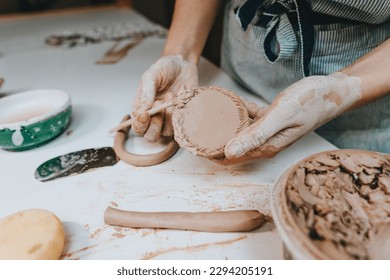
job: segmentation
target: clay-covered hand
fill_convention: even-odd
[[[361,82],[360,78],[348,76],[339,72],[326,76],[313,76],[305,78],[295,83],[283,91],[271,104],[261,117],[246,129],[241,132],[234,138],[229,141],[225,147],[225,152],[226,160],[221,164],[229,164],[247,161],[256,158],[267,158],[272,157],[289,146],[301,137],[348,110],[360,102],[361,98],[360,86]]]
[[[260,119],[267,111],[269,107],[268,105],[260,105],[256,103],[242,99],[246,108],[248,112],[248,115],[251,120],[250,123],[253,123]],[[220,158],[208,158],[212,161],[217,163],[221,165],[230,165],[247,161],[251,159],[244,155],[244,157],[239,157],[235,159],[227,159],[225,156]]]
[[[159,140],[161,136],[173,136],[173,129],[171,120],[173,108],[169,108],[164,111],[151,116],[146,111],[151,108],[159,105],[175,97],[175,95],[183,91],[194,88],[198,86],[198,74],[197,65],[187,61],[180,55],[166,55],[157,60],[142,76],[138,89],[137,95],[134,103],[133,114],[135,120],[132,126],[133,130],[139,135],[143,135],[146,140],[150,142],[155,142]]]

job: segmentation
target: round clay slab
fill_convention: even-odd
[[[249,119],[248,112],[242,99],[233,92],[227,89],[219,87],[201,87],[194,90],[193,95],[187,103],[180,108],[175,108],[173,115],[173,126],[175,134],[175,140],[184,148],[196,155],[212,158],[222,157],[224,154],[224,148],[228,141],[235,137],[238,133],[249,125]]]
[[[32,209],[19,212],[0,220],[0,259],[27,260],[50,260],[59,259],[64,247],[64,230],[61,222],[55,215],[48,211],[39,209]]]

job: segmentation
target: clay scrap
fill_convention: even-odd
[[[109,24],[102,26],[81,26],[69,29],[60,30],[49,36],[45,40],[46,44],[57,47],[60,46],[73,47],[82,45],[93,44],[109,41],[137,40],[140,38],[146,38],[151,36],[164,37],[166,36],[167,32],[164,28],[156,24],[146,21],[135,24],[136,23],[126,22]]]

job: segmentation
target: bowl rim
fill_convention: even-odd
[[[271,209],[274,221],[278,232],[289,253],[294,259],[309,260],[319,259],[326,260],[331,258],[320,250],[301,229],[296,223],[286,203],[286,196],[285,191],[286,183],[289,177],[288,175],[297,167],[303,163],[320,155],[326,153],[360,153],[362,152],[374,155],[386,155],[383,153],[359,149],[336,149],[332,150],[328,150],[315,153],[299,160],[289,166],[278,178],[275,182],[272,190],[271,203]]]
[[[40,115],[22,121],[10,123],[6,123],[0,124],[0,130],[6,130],[4,129],[15,130],[20,129],[20,127],[24,127],[44,121],[49,119],[57,115],[67,109],[72,104],[71,97],[67,92],[62,90],[56,89],[38,89],[36,90],[31,90],[19,92],[8,96],[6,96],[0,99],[0,104],[4,100],[16,99],[26,97],[30,97],[35,95],[39,93],[39,94],[53,92],[51,93],[59,94],[63,95],[65,98],[63,103],[55,107],[50,111]]]
[[[301,161],[300,160],[285,170],[275,182],[272,192],[271,207],[272,217],[278,232],[288,252],[293,258],[293,259],[308,260],[316,259],[315,253],[311,250],[310,245],[308,248],[306,237],[301,231],[299,227],[293,222],[293,218],[285,202],[286,198],[284,190],[284,187],[287,181],[288,175]]]

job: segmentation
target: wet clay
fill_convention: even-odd
[[[175,154],[179,148],[178,144],[172,139],[165,148],[165,149],[160,152],[154,154],[150,154],[142,155],[130,153],[124,148],[127,137],[130,127],[128,126],[116,132],[114,142],[114,149],[117,156],[122,160],[129,164],[136,166],[149,166],[158,164],[167,160]],[[131,117],[127,115],[122,119],[122,123]]]
[[[140,228],[158,228],[184,230],[189,230],[207,232],[237,232],[250,231],[262,226],[265,222],[265,215],[255,210],[240,210],[232,211],[210,212],[144,212],[126,211],[108,207],[104,214],[104,220],[106,224],[117,226]]]
[[[309,238],[317,249],[317,257],[328,259],[390,259],[390,156],[372,152],[353,150],[336,151],[321,153],[302,162],[289,173],[284,194],[288,210],[286,214],[287,219],[291,218],[294,224],[294,228],[302,232],[305,239]]]
[[[176,106],[172,118],[175,135],[175,139],[179,144],[182,147],[197,155],[209,158],[217,158],[224,156],[224,148],[228,141],[245,128],[249,126],[250,122],[248,111],[242,99],[233,92],[227,89],[219,87],[201,87],[193,91],[193,95],[185,104]]]
[[[179,146],[186,149],[196,155],[206,157],[210,159],[218,159],[224,156],[224,149],[227,142],[236,136],[239,132],[248,127],[252,120],[249,116],[248,109],[244,101],[232,91],[221,87],[200,87],[193,90],[186,91],[179,94],[173,99],[158,105],[147,111],[148,115],[154,115],[170,107],[174,107],[172,119],[172,123],[174,131],[174,138],[163,151],[157,154],[147,155],[137,155],[129,153],[124,149],[124,145],[127,138],[128,130],[134,121],[127,115],[118,126],[110,130],[110,132],[116,132],[114,144],[115,151],[120,159],[130,164],[137,166],[148,166],[158,164],[172,157],[176,152]]]

